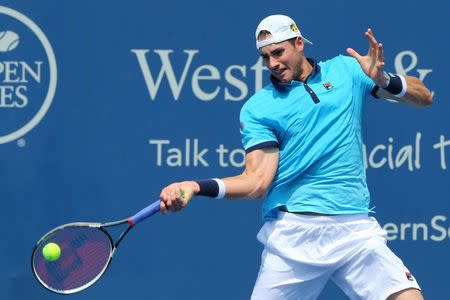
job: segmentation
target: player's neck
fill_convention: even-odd
[[[313,67],[308,60],[307,60],[305,56],[304,58],[301,62],[299,75],[297,77],[299,81],[304,82],[305,82],[308,77],[312,72],[313,71]]]

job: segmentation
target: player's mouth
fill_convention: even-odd
[[[274,76],[281,81],[285,81],[285,76],[287,75],[287,71],[288,69],[286,68],[282,68],[284,69],[278,70],[278,71],[274,73]]]
[[[277,72],[277,76],[282,77],[283,77],[284,74],[287,69],[285,68],[282,69]]]

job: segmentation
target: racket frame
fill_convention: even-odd
[[[99,280],[109,267],[109,266],[117,248],[120,243],[126,235],[134,226],[129,219],[126,219],[106,223],[84,222],[75,222],[62,225],[55,228],[51,230],[42,237],[36,244],[33,249],[31,257],[31,264],[32,272],[35,277],[41,285],[42,285],[47,289],[55,293],[60,294],[66,295],[76,293],[89,287]],[[34,259],[36,252],[44,242],[56,232],[63,230],[67,228],[73,228],[75,227],[85,227],[94,228],[100,231],[107,236],[110,243],[110,254],[106,263],[102,270],[92,280],[85,284],[79,287],[73,289],[67,290],[58,290],[47,285],[39,276],[36,271],[34,264]],[[114,241],[111,235],[105,228],[108,227],[112,227],[121,225],[127,223],[130,225],[127,228],[123,230],[115,242]]]
[[[97,282],[106,271],[108,268],[118,246],[129,231],[137,224],[160,211],[160,200],[157,200],[128,218],[117,221],[105,223],[87,222],[77,222],[61,225],[51,230],[47,233],[36,243],[31,256],[31,266],[33,275],[35,276],[39,283],[47,289],[58,294],[72,294],[85,289]],[[69,290],[58,290],[50,287],[41,280],[37,274],[33,263],[36,252],[40,245],[57,231],[62,230],[69,227],[87,227],[96,228],[104,233],[108,237],[110,244],[110,254],[104,267],[95,278],[80,287]],[[104,229],[106,227],[111,227],[124,224],[127,223],[130,225],[122,231],[115,244],[109,232]]]

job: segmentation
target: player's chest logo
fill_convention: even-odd
[[[324,86],[326,90],[329,90],[333,88],[333,84],[331,82],[327,82],[322,85]]]

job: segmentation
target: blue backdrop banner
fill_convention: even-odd
[[[370,27],[384,47],[388,71],[419,77],[434,94],[433,106],[421,109],[371,98],[366,101],[364,113],[364,156],[374,215],[388,233],[388,244],[404,261],[419,282],[427,299],[444,299],[447,294],[446,270],[450,268],[450,100],[445,72],[450,69],[448,34],[450,2],[396,1],[308,1],[142,1],[61,0],[21,1],[4,0],[0,6],[0,198],[1,202],[0,299],[55,299],[59,296],[42,288],[31,273],[30,258],[34,243],[48,230],[63,223],[82,221],[106,222],[127,217],[156,200],[162,187],[177,180],[230,176],[242,172],[244,156],[239,133],[239,112],[246,99],[269,82],[269,71],[264,67],[255,47],[254,34],[258,21],[270,14],[286,14],[295,19],[302,33],[315,44],[306,46],[306,55],[321,61],[344,53],[349,46],[365,54],[368,44],[363,32]],[[105,277],[89,289],[70,298],[75,299],[193,299],[236,300],[249,299],[258,271],[262,247],[255,238],[262,223],[260,200],[227,201],[198,197],[179,214],[157,215],[137,227],[121,245]],[[329,283],[319,299],[348,299],[333,283]]]

